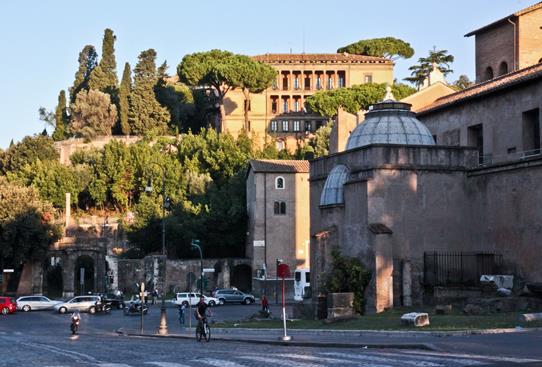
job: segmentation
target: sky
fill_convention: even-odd
[[[409,75],[408,68],[435,46],[449,51],[455,58],[448,81],[452,82],[464,73],[474,80],[474,38],[465,38],[464,34],[533,4],[537,0],[455,0],[446,2],[439,0],[395,0],[377,1],[355,0],[280,0],[270,1],[252,0],[148,1],[94,0],[90,2],[55,0],[18,0],[0,2],[0,148],[6,148],[12,139],[16,142],[26,136],[41,132],[45,126],[38,118],[39,106],[54,110],[60,90],[69,88],[73,83],[79,53],[86,44],[93,44],[100,55],[104,28],[112,28],[117,38],[115,48],[119,81],[125,61],[129,62],[133,68],[141,51],[154,47],[158,54],[157,65],[167,60],[170,74],[175,74],[177,66],[185,54],[217,48],[248,55],[271,53],[334,53],[337,48],[362,39],[392,36],[408,41],[417,53],[410,59],[397,61],[394,74],[398,81]]]

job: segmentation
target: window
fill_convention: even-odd
[[[328,89],[333,89],[333,80],[331,76],[328,76],[327,90]]]
[[[284,132],[288,132],[289,130],[289,121],[287,120],[282,120],[282,131]]]
[[[321,75],[318,75],[316,81],[316,89],[320,90],[321,88],[322,90],[322,80]]]
[[[296,89],[296,90],[300,89],[299,82],[299,77],[296,73],[294,80],[294,89]]]
[[[278,89],[277,82],[277,81],[275,78],[272,83],[272,89],[274,90]]]
[[[305,131],[311,132],[312,130],[312,122],[310,121],[305,121]]]
[[[306,74],[304,80],[304,89],[306,90],[310,90],[311,86],[311,82],[310,75],[308,74]]]
[[[484,155],[483,128],[482,124],[472,126],[468,127],[468,146],[472,146],[477,148],[479,153],[479,163],[482,164],[485,162]]]
[[[284,189],[284,178],[279,176],[275,180],[275,188],[278,189]]]
[[[344,71],[340,71],[337,73],[338,77],[338,87],[340,88],[345,87],[345,73]]]
[[[300,130],[300,121],[298,120],[294,120],[293,123],[293,131],[295,132],[299,132]]]
[[[283,74],[282,81],[282,89],[284,90],[288,90],[288,76],[285,74]]]
[[[367,83],[371,83],[373,82],[373,78],[372,74],[365,74],[364,77],[364,82]]]
[[[300,103],[299,99],[296,99],[294,102],[294,112],[299,112],[300,110]]]
[[[278,131],[278,122],[276,120],[272,120],[271,123],[271,131],[274,132]]]
[[[275,201],[274,204],[274,215],[285,215],[286,213],[286,203],[283,201]]]
[[[287,99],[283,99],[283,112],[286,113],[287,113],[289,109],[288,108],[288,101]]]
[[[531,155],[540,154],[541,143],[540,136],[540,117],[539,108],[524,112],[523,113],[523,150],[526,155]]]
[[[504,75],[508,73],[508,65],[506,61],[502,61],[499,67],[499,76]]]
[[[494,75],[493,70],[491,67],[487,67],[485,71],[483,81],[493,79]]]
[[[278,109],[278,106],[277,99],[272,99],[271,106],[271,113],[276,114]]]
[[[315,124],[316,125],[315,130],[317,130],[324,125],[324,121],[320,120],[317,120]]]

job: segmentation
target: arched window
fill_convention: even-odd
[[[337,165],[332,169],[327,178],[322,191],[320,201],[320,206],[333,205],[340,204],[344,204],[344,194],[343,187],[348,178],[349,174],[349,170],[346,166],[342,165]]]
[[[286,213],[286,203],[283,201],[275,201],[274,204],[274,215],[285,215]]]
[[[499,67],[499,76],[504,75],[508,73],[508,65],[506,61],[502,61]]]
[[[283,177],[280,176],[275,179],[275,188],[278,189],[284,189],[285,187],[285,181]]]
[[[285,215],[286,213],[286,204],[285,202],[281,202],[280,205],[280,213],[281,215]]]
[[[493,79],[494,75],[493,70],[491,67],[487,67],[484,74],[484,81],[487,80]]]

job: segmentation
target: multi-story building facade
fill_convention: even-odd
[[[464,36],[468,37],[475,35],[476,69],[476,81],[481,82],[542,62],[542,2],[533,5],[469,33]]]
[[[278,149],[295,150],[298,144],[324,124],[327,120],[320,115],[308,113],[305,107],[305,99],[319,90],[331,90],[366,83],[393,83],[393,61],[384,58],[344,54],[269,54],[254,56],[253,59],[270,65],[277,69],[277,77],[272,86],[262,93],[250,95],[247,131],[256,135],[263,141],[270,137],[276,138]],[[224,102],[226,113],[226,118],[222,125],[222,131],[227,131],[235,135],[245,127],[245,97],[241,90],[233,90],[227,94]]]

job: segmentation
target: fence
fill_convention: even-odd
[[[478,286],[481,275],[488,274],[498,274],[502,267],[502,255],[491,253],[443,252],[445,253],[431,252],[426,252],[424,255],[424,285],[429,287],[442,286]]]

